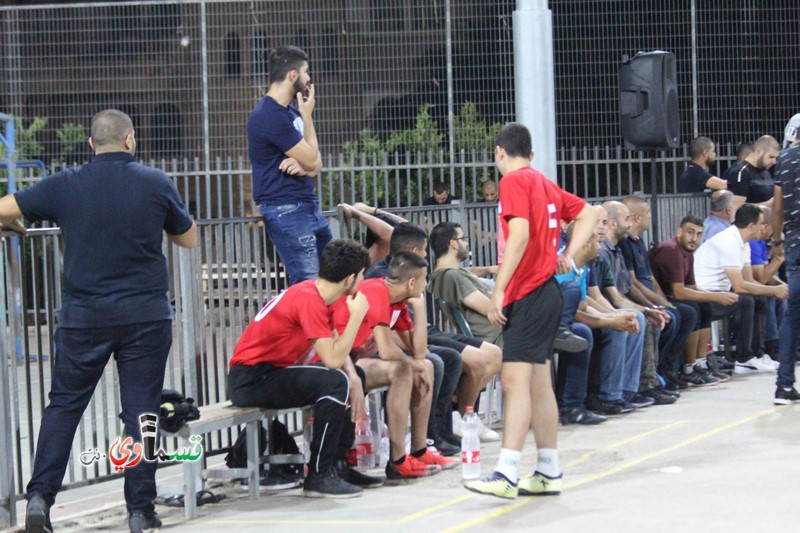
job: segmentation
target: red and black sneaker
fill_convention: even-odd
[[[429,447],[424,455],[420,457],[416,457],[417,460],[429,465],[436,465],[440,466],[442,470],[448,470],[457,467],[461,462],[460,458],[445,457],[442,453],[434,448]]]
[[[385,469],[387,480],[399,480],[412,479],[430,476],[435,474],[441,472],[442,468],[437,464],[427,464],[409,454],[406,454],[403,462],[399,464],[395,464],[391,461],[388,462]]]

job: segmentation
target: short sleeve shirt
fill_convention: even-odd
[[[485,316],[462,303],[463,299],[477,291],[491,298],[491,292],[486,285],[478,277],[463,269],[446,268],[448,269],[438,269],[431,274],[428,289],[432,294],[452,305],[458,306],[469,324],[474,337],[492,342],[498,338],[502,331],[500,327],[493,325]]]
[[[573,261],[573,267],[568,273],[564,274],[556,275],[556,280],[561,284],[565,283],[569,281],[573,281],[578,285],[580,292],[580,300],[583,301],[587,299],[587,285],[588,265],[578,269]]]
[[[276,205],[315,201],[314,179],[308,176],[302,177],[292,176],[280,170],[279,165],[287,157],[286,153],[303,139],[303,122],[295,105],[284,107],[269,96],[265,96],[255,107],[250,114],[247,123],[248,152],[253,174],[253,198],[257,204]]]
[[[529,239],[520,262],[506,288],[504,296],[504,305],[520,300],[541,286],[554,275],[557,261],[557,251],[560,235],[560,220],[573,221],[586,204],[583,200],[561,189],[538,171],[529,166],[506,174],[500,181],[498,212],[499,221],[498,246],[503,251],[509,234],[509,220],[516,217],[525,219],[529,226]]]
[[[599,261],[600,269],[599,283],[602,288],[606,288],[614,285],[622,295],[626,295],[630,291],[632,284],[631,279],[626,267],[623,255],[619,247],[612,245],[610,241],[606,239],[602,242]]]
[[[784,203],[784,247],[786,251],[787,265],[791,265],[792,261],[800,258],[800,219],[800,144],[785,149],[780,152],[776,165],[775,184],[781,187]]]
[[[245,330],[236,345],[230,366],[241,365],[253,366],[262,363],[268,363],[277,368],[301,365],[311,360],[314,356],[312,345],[316,339],[332,337],[334,326],[331,311],[319,293],[314,280],[307,280],[292,286],[269,301],[259,312]]]
[[[15,194],[15,199],[24,216],[30,221],[49,220],[60,226],[65,245],[63,269],[62,306],[58,313],[58,326],[72,328],[109,327],[147,321],[171,319],[174,314],[168,298],[169,278],[166,259],[162,252],[163,234],[180,235],[191,229],[192,221],[171,178],[160,170],[141,165],[128,153],[114,152],[97,155],[93,161],[77,169],[70,169],[51,175],[34,185]]]
[[[743,161],[738,164],[728,169],[724,175],[728,184],[728,188],[734,195],[746,197],[746,202],[751,203],[759,203],[767,201],[774,195],[774,181],[769,171],[764,169],[759,169],[750,165],[747,161]]]
[[[383,279],[376,278],[362,281],[358,287],[358,291],[364,294],[369,304],[369,308],[359,328],[353,346],[357,350],[372,339],[372,330],[377,326],[385,326],[398,331],[407,331],[413,329],[413,322],[409,314],[405,300],[391,304],[389,291]],[[344,331],[350,316],[344,296],[332,305],[334,324],[339,333]]]
[[[694,273],[698,287],[712,291],[730,291],[731,284],[725,269],[740,269],[750,262],[750,246],[742,240],[740,232],[736,226],[731,226],[700,246],[695,253]]]
[[[653,274],[666,296],[674,297],[672,283],[682,283],[690,288],[696,285],[694,274],[694,256],[679,246],[676,236],[653,247],[649,253],[649,261]]]
[[[715,236],[715,235],[731,226],[731,223],[717,216],[712,214],[705,219],[703,225],[703,234],[702,243],[703,243]]]
[[[706,184],[709,178],[714,177],[710,171],[694,163],[690,163],[682,175],[679,179],[677,190],[678,193],[687,193],[702,192],[707,188]]]
[[[651,290],[653,290],[653,275],[648,260],[647,250],[642,239],[638,237],[629,236],[619,241],[618,246],[621,251],[625,262],[625,266],[628,271],[633,271],[637,279]]]
[[[767,264],[769,261],[769,251],[766,240],[754,240],[747,243],[749,244],[751,253],[750,262],[752,266],[759,266]]]

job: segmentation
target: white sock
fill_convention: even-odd
[[[519,463],[522,455],[521,451],[511,450],[513,449],[502,448],[494,471],[501,473],[513,483],[516,484],[519,478],[518,469]]]
[[[692,374],[694,368],[692,364],[684,364],[683,372],[685,375],[689,375]]]
[[[538,449],[538,459],[536,471],[552,478],[558,477],[560,473],[558,457],[558,449]]]

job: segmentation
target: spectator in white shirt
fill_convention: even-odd
[[[785,285],[769,286],[756,282],[751,271],[749,241],[759,238],[765,223],[762,211],[755,205],[745,204],[736,211],[734,224],[701,245],[695,253],[694,267],[695,279],[698,287],[711,291],[732,291],[739,295],[739,299],[735,305],[735,317],[737,337],[737,356],[736,373],[743,373],[757,371],[775,371],[775,366],[769,357],[758,357],[761,346],[761,332],[758,326],[761,316],[765,311],[766,297],[773,296],[779,299],[788,299],[788,291]]]

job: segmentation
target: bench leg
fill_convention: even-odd
[[[184,501],[185,515],[188,521],[196,518],[197,514],[196,494],[198,490],[196,486],[196,480],[199,476],[202,466],[200,461],[183,461],[184,490]],[[190,445],[189,439],[183,439],[183,443],[186,447]]]
[[[259,465],[260,461],[259,452],[259,445],[260,421],[251,422],[246,425],[247,449],[248,490],[250,499],[258,499],[259,495]]]

